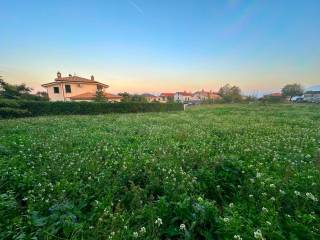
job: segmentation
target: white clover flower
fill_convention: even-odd
[[[186,228],[185,224],[180,224],[180,228],[179,226],[180,230],[186,230]]]
[[[294,193],[296,196],[300,196],[302,194],[298,191],[294,191]]]
[[[162,225],[162,219],[158,217],[155,222],[155,224],[159,226]]]
[[[248,197],[253,198],[253,195],[251,194],[248,195],[250,196]]]
[[[256,178],[260,178],[262,175],[259,171],[258,173],[257,171]]]
[[[241,236],[239,235],[234,235],[234,239],[238,240],[242,240]]]
[[[133,235],[133,237],[137,238],[139,236],[138,233],[139,232],[134,232]]]
[[[146,228],[145,227],[141,227],[140,232],[141,233],[143,234],[146,233]]]
[[[262,233],[260,229],[256,229],[258,230],[254,231],[254,238],[257,239],[264,240],[263,235],[262,237]]]
[[[285,193],[286,192],[280,189],[279,191],[283,196]]]
[[[318,200],[312,193],[307,192],[306,195],[306,197],[314,201],[315,202],[319,201]]]
[[[275,188],[275,184],[271,184],[269,185],[271,188]]]
[[[229,205],[230,208],[233,208],[234,206],[233,202],[232,204],[231,202]]]
[[[268,212],[268,209],[264,207],[262,207],[262,211],[264,212]]]
[[[229,223],[230,219],[226,217],[222,219],[224,220],[223,221],[227,223],[228,221]]]

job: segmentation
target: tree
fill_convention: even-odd
[[[24,83],[19,85],[14,85],[7,83],[1,78],[0,81],[0,95],[5,98],[12,99],[27,99],[30,97],[32,98],[33,95],[31,94],[32,88],[27,87]]]
[[[123,97],[122,101],[125,102],[147,102],[147,101],[144,96],[136,94],[130,95],[129,93],[125,92],[121,93],[118,94],[118,95]]]
[[[37,97],[39,97],[44,100],[48,101],[49,99],[47,91],[38,91],[36,94]]]
[[[97,89],[95,99],[94,97],[94,101],[98,102],[102,102],[107,100],[103,93],[102,89]]]
[[[241,93],[241,89],[239,87],[235,86],[231,86],[230,84],[226,84],[225,86],[221,87],[219,91],[219,95],[222,97],[223,101],[229,103],[240,102],[242,99]]]
[[[290,102],[292,98],[294,96],[299,96],[303,95],[303,89],[301,85],[296,83],[294,84],[288,84],[283,87],[281,91],[284,96],[290,97]]]
[[[120,93],[117,95],[122,96],[122,102],[129,102],[130,100],[130,94],[127,92],[122,92],[124,93]]]
[[[136,94],[135,94],[130,97],[130,101],[135,102],[147,102],[146,98],[144,96]]]

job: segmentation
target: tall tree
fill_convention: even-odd
[[[117,95],[122,96],[122,101],[125,102],[129,102],[131,97],[129,93],[127,92],[122,92],[124,93],[120,93]]]
[[[98,102],[102,102],[107,100],[103,93],[102,89],[97,89],[96,94],[94,101]]]
[[[284,96],[290,97],[290,102],[292,98],[294,96],[299,96],[303,95],[303,91],[304,91],[301,85],[296,83],[294,84],[288,84],[283,87],[281,91]]]
[[[224,102],[232,103],[236,102],[240,102],[242,99],[241,93],[241,89],[239,87],[235,86],[231,86],[230,84],[226,84],[225,86],[221,87],[219,91],[219,95],[221,96]]]

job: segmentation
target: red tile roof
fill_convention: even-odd
[[[283,96],[282,93],[271,93],[270,96],[276,97],[280,97]]]
[[[69,77],[65,77],[55,78],[53,82],[48,83],[40,85],[44,87],[45,87],[59,83],[84,83],[100,85],[105,86],[103,87],[107,88],[110,86],[103,83],[98,82],[94,80],[89,79],[76,76],[67,76]]]
[[[189,93],[185,91],[183,92],[179,92],[177,93],[183,96],[192,96],[192,93]]]
[[[173,97],[174,95],[174,93],[161,93],[160,96],[163,97]]]
[[[96,93],[87,92],[87,93],[80,94],[75,96],[70,97],[71,100],[92,100],[96,97]],[[109,93],[104,93],[105,98],[109,100],[122,99],[122,97],[118,95],[116,95]]]

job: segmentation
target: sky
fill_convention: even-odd
[[[96,80],[110,85],[109,92],[153,93],[183,91],[194,91],[203,89],[216,91],[226,83],[239,86],[245,94],[255,95],[277,91],[286,83],[299,83],[306,87],[320,83],[320,0],[152,0],[54,0],[50,1],[36,0],[0,0],[0,74],[8,83],[25,83],[37,90],[41,90],[41,84],[53,81],[58,70],[64,75],[73,74],[84,77],[94,75]]]

